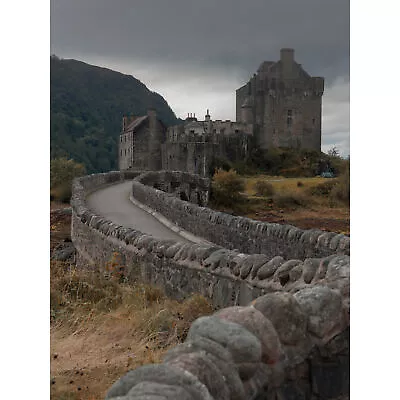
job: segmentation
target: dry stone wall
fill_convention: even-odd
[[[162,364],[145,366],[129,372],[112,386],[107,395],[108,399],[289,399],[331,399],[347,397],[349,391],[349,289],[350,259],[340,239],[333,245],[333,234],[326,240],[311,241],[318,256],[320,248],[332,250],[329,255],[321,256],[291,258],[274,254],[272,246],[265,254],[246,254],[244,250],[211,245],[188,244],[157,239],[138,231],[120,226],[96,214],[87,207],[85,199],[88,193],[102,186],[133,178],[135,174],[124,172],[113,172],[76,179],[73,184],[72,209],[72,239],[77,250],[77,264],[104,269],[111,260],[118,260],[120,272],[130,282],[139,280],[161,286],[169,296],[180,299],[197,292],[209,298],[218,311],[212,316],[200,318],[193,323],[185,342],[168,352]],[[145,185],[146,173],[142,173],[133,183],[133,196],[149,207],[165,202],[179,207],[179,202],[192,211],[192,205],[164,192]],[[292,228],[284,228],[286,233],[279,239],[286,240]]]
[[[198,206],[197,195],[193,202],[183,201],[176,196],[176,192],[171,194],[171,182],[177,182],[181,181],[186,185],[191,185],[201,197],[208,200],[209,192],[209,180],[190,174],[182,172],[161,171],[143,173],[134,180],[132,188],[132,196],[139,201],[161,214],[176,225],[205,239],[228,249],[238,249],[244,253],[253,254],[258,253],[265,254],[270,257],[281,256],[287,259],[304,259],[312,257],[324,257],[334,254],[350,255],[350,238],[346,235],[322,231],[317,229],[303,230],[293,226],[274,223],[267,223],[214,211],[208,208]],[[153,187],[155,186],[163,190],[158,190]]]

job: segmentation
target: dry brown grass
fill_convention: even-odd
[[[165,297],[162,291],[158,288],[142,284],[131,285],[118,283],[117,279],[105,277],[98,272],[77,270],[74,266],[67,263],[51,261],[51,373],[52,377],[51,392],[51,399],[86,399],[103,398],[107,390],[114,381],[129,370],[148,363],[158,363],[167,349],[184,340],[191,324],[198,316],[211,314],[213,310],[209,303],[201,296],[195,295],[182,302],[175,301]]]
[[[229,209],[209,204],[216,209],[263,221],[291,224],[303,229],[316,228],[346,234],[350,234],[350,211],[348,202],[342,201],[330,193],[333,186],[342,187],[335,184],[340,182],[341,178],[331,179],[318,177],[286,178],[281,176],[253,175],[244,177],[246,201],[241,204],[237,204]],[[259,188],[268,185],[270,191],[262,193]],[[326,188],[331,189],[326,192]]]

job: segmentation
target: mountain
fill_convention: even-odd
[[[167,127],[179,122],[174,113],[161,95],[151,91],[141,82],[134,77],[72,59],[61,59],[55,56],[51,56],[51,82],[50,86],[51,96],[51,158],[66,156],[84,164],[88,173],[101,172],[118,169],[117,156],[117,142],[121,129],[122,115],[144,115],[151,106],[156,110],[159,117]]]

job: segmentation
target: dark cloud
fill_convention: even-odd
[[[281,47],[291,47],[295,49],[295,59],[312,75],[326,77],[326,92],[323,111],[324,119],[323,144],[327,146],[337,139],[346,153],[348,146],[341,136],[348,135],[348,111],[349,73],[349,0],[204,0],[198,1],[172,0],[51,0],[51,52],[61,57],[78,59],[133,75],[164,96],[178,115],[183,117],[188,111],[202,115],[205,109],[213,106],[215,118],[234,119],[234,91],[255,72],[263,60],[278,60]]]
[[[296,49],[297,57],[314,76],[329,72],[328,79],[333,79],[335,74],[348,75],[349,57],[349,0],[203,0],[199,1],[177,0],[51,0],[51,48],[54,53],[61,55],[73,52],[89,55],[134,59],[163,63],[178,62],[190,65],[213,65],[225,68],[241,69],[247,74],[253,72],[264,59],[277,59],[280,47],[292,47]]]

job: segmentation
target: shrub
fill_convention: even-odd
[[[308,193],[311,195],[322,196],[329,196],[337,183],[337,179],[330,179],[317,185],[313,186],[308,189]]]
[[[72,180],[76,177],[80,176],[85,175],[86,171],[84,165],[76,162],[73,160],[62,157],[51,160],[50,167],[50,174],[51,196],[54,200],[65,202],[70,202]]]
[[[348,163],[343,174],[338,177],[336,185],[333,188],[330,194],[331,201],[332,200],[337,200],[343,202],[348,205],[350,204],[350,166]]]
[[[295,193],[290,193],[292,194],[281,194],[274,196],[274,197],[273,201],[275,206],[283,208],[296,208],[300,206],[304,207],[310,204],[310,199],[308,199],[303,195]]]
[[[209,166],[209,172],[212,177],[217,171],[221,169],[225,171],[229,171],[232,168],[231,163],[231,162],[225,159],[214,157],[211,162]]]
[[[227,206],[231,206],[238,202],[243,201],[243,197],[240,193],[244,191],[244,182],[242,178],[233,170],[225,171],[221,169],[218,169],[215,174],[212,181],[211,194],[211,198],[214,203],[218,205]]]
[[[50,198],[51,201],[55,200],[58,201],[65,203],[69,203],[72,193],[72,186],[71,182],[67,182],[65,183],[60,185],[53,189],[51,189]]]
[[[275,190],[272,184],[264,180],[260,179],[256,181],[254,187],[258,196],[262,196],[266,197],[267,196],[272,196],[275,194]]]

